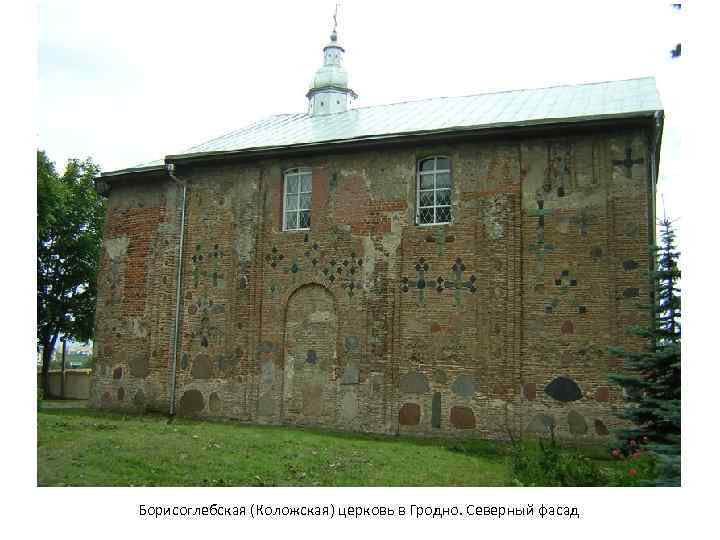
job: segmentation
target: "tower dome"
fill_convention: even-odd
[[[308,113],[313,116],[347,111],[350,98],[357,99],[357,94],[348,87],[348,75],[342,64],[343,55],[345,51],[338,41],[336,28],[334,28],[330,37],[330,41],[324,48],[324,63],[316,72],[312,80],[309,90],[306,95],[308,99]]]

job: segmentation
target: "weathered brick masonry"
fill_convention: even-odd
[[[177,361],[177,405],[180,415],[233,418],[245,422],[304,425],[372,432],[504,437],[508,429],[537,431],[554,422],[561,437],[603,438],[617,422],[614,412],[624,398],[606,379],[617,363],[606,353],[608,345],[642,346],[625,328],[647,318],[649,221],[653,196],[648,185],[648,133],[640,128],[588,132],[560,137],[542,136],[391,147],[178,168],[177,175],[188,182],[182,297],[180,352]],[[97,306],[96,371],[90,397],[94,407],[168,411],[180,217],[180,187],[161,175],[141,182],[117,184],[110,190]],[[417,160],[437,154],[451,158],[453,224],[415,226]],[[312,167],[312,224],[310,232],[282,232],[283,171],[295,167]],[[637,164],[624,165],[628,150]]]

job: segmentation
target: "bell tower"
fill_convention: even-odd
[[[330,42],[324,47],[324,63],[316,72],[306,96],[308,100],[308,114],[315,116],[343,112],[348,109],[350,99],[356,99],[357,95],[348,86],[348,75],[342,64],[344,49],[338,42],[337,31],[337,7],[336,9],[333,28],[330,38]]]

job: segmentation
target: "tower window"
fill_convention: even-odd
[[[416,221],[418,225],[426,225],[450,223],[452,219],[451,212],[451,197],[452,193],[450,163],[449,159],[444,157],[431,157],[418,161],[417,188]]]
[[[312,188],[312,169],[305,167],[287,170],[284,174],[284,197],[283,220],[283,230],[308,230],[310,227],[310,215]]]

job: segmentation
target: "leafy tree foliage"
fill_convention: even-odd
[[[59,176],[54,165],[42,151],[37,152],[37,338],[43,349],[43,387],[45,395],[49,395],[48,374],[53,351],[60,336],[86,341],[92,337],[96,296],[96,277],[105,211],[104,200],[95,192],[94,179],[99,172],[99,167],[89,159],[85,161],[69,160],[64,173]]]
[[[657,268],[653,275],[655,287],[655,298],[652,321],[647,327],[633,327],[632,332],[646,339],[646,347],[637,353],[619,348],[612,348],[610,352],[624,359],[624,374],[610,374],[610,380],[624,389],[629,404],[620,413],[621,418],[632,421],[633,427],[621,431],[618,435],[632,446],[647,442],[646,448],[658,458],[656,485],[680,485],[681,411],[681,306],[680,291],[677,285],[681,275],[678,265],[679,253],[676,248],[674,232],[670,220],[664,219],[661,223],[661,246],[655,249]]]

